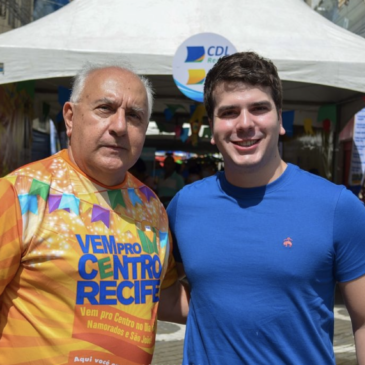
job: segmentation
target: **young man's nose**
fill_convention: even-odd
[[[242,110],[240,114],[237,119],[236,126],[236,127],[238,130],[243,129],[249,129],[253,128],[254,124],[253,117],[250,112],[246,110]]]

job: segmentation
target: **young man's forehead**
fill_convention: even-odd
[[[255,85],[249,83],[237,81],[222,81],[216,85],[212,93],[213,97],[214,106],[214,110],[221,109],[238,107],[244,99],[229,96],[234,94],[232,93],[241,92],[243,93],[258,90],[260,91],[260,93],[256,93],[257,97],[253,97],[249,96],[246,100],[250,102],[250,105],[255,106],[263,106],[267,104],[276,107],[275,101],[274,101],[272,89],[269,86]]]
[[[224,92],[243,91],[254,89],[258,89],[265,93],[269,94],[271,96],[272,92],[270,87],[257,84],[253,84],[242,81],[224,81],[224,80],[217,83],[218,84],[214,87],[213,94],[213,95],[218,92]]]

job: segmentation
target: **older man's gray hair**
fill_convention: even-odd
[[[104,63],[95,63],[87,62],[82,68],[79,72],[75,75],[73,83],[72,90],[70,97],[70,102],[77,103],[79,100],[85,85],[85,82],[88,76],[94,71],[107,68],[113,68],[113,67],[128,71],[130,72],[140,79],[144,86],[146,91],[147,96],[148,108],[148,120],[152,114],[153,102],[153,92],[151,82],[146,78],[135,73],[128,65],[122,64],[116,62]]]

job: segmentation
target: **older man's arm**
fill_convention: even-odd
[[[365,365],[365,275],[359,278],[348,282],[344,282],[339,284],[345,303],[351,318],[353,331],[355,339],[356,352],[358,363],[360,365]]]
[[[190,294],[190,290],[189,285],[185,278],[185,273],[183,267],[181,263],[176,263],[177,273],[178,271],[179,280],[175,282],[172,286],[161,290],[159,307],[158,312],[158,320],[173,322],[185,325],[189,309]]]

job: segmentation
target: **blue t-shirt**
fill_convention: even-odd
[[[177,250],[175,259],[182,261],[191,287],[191,298],[184,350],[183,365],[234,364],[335,364],[332,341],[334,322],[333,312],[335,283],[353,280],[365,274],[365,208],[358,198],[344,187],[336,185],[322,178],[306,172],[289,163],[287,168],[280,178],[266,186],[246,189],[236,187],[230,184],[222,173],[187,186],[177,194],[168,207],[168,213],[172,232]]]

